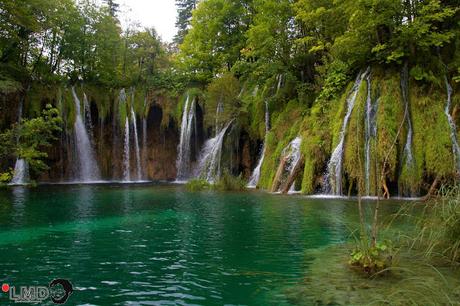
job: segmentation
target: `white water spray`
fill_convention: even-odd
[[[100,173],[99,168],[97,164],[94,151],[92,147],[88,133],[82,119],[80,101],[76,93],[75,89],[76,88],[72,86],[71,90],[75,105],[76,115],[74,126],[74,130],[76,146],[77,150],[78,172],[78,179],[84,182],[88,182],[100,180]]]
[[[347,126],[353,110],[360,87],[364,78],[369,74],[370,68],[369,68],[364,72],[359,74],[351,91],[347,100],[347,112],[344,118],[340,134],[339,142],[333,152],[330,160],[328,164],[328,172],[326,178],[326,183],[330,186],[327,191],[330,193],[331,192],[336,195],[342,195],[342,179],[343,157],[344,145],[346,133]]]
[[[221,172],[221,163],[222,147],[225,134],[231,124],[232,124],[233,120],[232,120],[213,138],[207,140],[200,154],[199,162],[196,171],[196,175],[206,180],[211,183],[220,178]]]

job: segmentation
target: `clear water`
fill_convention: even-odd
[[[349,234],[348,225],[357,220],[357,210],[355,201],[335,199],[315,199],[298,196],[272,195],[256,191],[243,193],[188,193],[182,185],[109,185],[89,186],[67,185],[63,186],[42,186],[32,189],[21,187],[0,191],[0,254],[2,254],[0,282],[12,285],[45,285],[55,278],[68,278],[76,289],[66,304],[73,305],[229,305],[288,305],[285,288],[299,283],[308,272],[311,258],[305,256],[305,251],[346,240]],[[395,211],[399,205],[383,205],[383,216]],[[8,304],[6,294],[0,294],[0,304]]]

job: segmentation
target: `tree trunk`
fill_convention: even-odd
[[[440,180],[439,176],[437,176],[430,187],[428,192],[422,199],[423,201],[427,201],[428,200],[432,197],[436,190],[438,184]]]
[[[292,174],[290,174],[284,187],[282,191],[283,194],[289,193],[288,192],[293,183],[295,183],[295,181],[296,179],[303,169],[305,160],[303,156],[301,156],[301,158],[295,166],[293,170]]]
[[[276,192],[278,189],[280,184],[280,180],[282,175],[284,171],[285,166],[287,161],[287,157],[282,157],[274,179],[272,185],[271,192]]]

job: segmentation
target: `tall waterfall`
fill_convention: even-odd
[[[292,175],[294,171],[296,166],[299,162],[301,158],[300,146],[302,141],[301,137],[296,137],[295,139],[291,141],[289,145],[283,150],[283,156],[288,156],[286,164],[287,164],[287,166],[286,170],[288,171],[289,175]],[[291,192],[295,191],[295,184],[292,184],[291,188],[290,189]]]
[[[257,164],[249,180],[248,187],[251,188],[256,188],[260,178],[261,168],[264,160],[265,152],[265,139],[262,147],[261,154],[261,155]],[[270,128],[270,116],[269,111],[268,102],[266,99],[265,104],[265,138]]]
[[[353,110],[359,90],[363,80],[370,72],[370,67],[364,72],[359,74],[351,91],[347,99],[347,112],[344,118],[340,134],[340,139],[338,144],[332,153],[331,158],[328,164],[328,172],[326,176],[326,184],[330,185],[328,192],[332,192],[336,195],[342,195],[342,176],[344,143],[345,139],[347,126]]]
[[[132,104],[131,107],[131,117],[134,134],[135,149],[136,157],[136,171],[137,179],[138,181],[142,180],[141,160],[140,155],[140,151],[138,134],[137,125],[136,115],[134,111]]]
[[[127,182],[131,181],[130,156],[130,137],[129,118],[127,114],[125,121],[124,145],[123,158],[123,181]]]
[[[232,120],[213,138],[207,140],[200,154],[199,162],[196,171],[196,175],[207,180],[209,182],[213,182],[220,177],[221,173],[221,163],[222,147],[225,134],[231,124],[232,124],[233,120]]]
[[[371,158],[371,154],[370,143],[371,139],[376,137],[377,133],[376,116],[377,109],[378,105],[378,99],[373,106],[372,102],[371,91],[371,74],[369,73],[366,78],[367,86],[366,112],[365,117],[365,177],[366,195],[369,196],[370,194],[370,180]]]
[[[124,130],[123,153],[123,181],[127,182],[131,181],[131,177],[130,154],[130,126],[129,113],[126,113],[124,125]],[[123,107],[126,111],[127,105],[127,98],[125,88],[121,88],[119,95],[119,99],[120,107]]]
[[[29,177],[28,164],[26,160],[19,157],[16,161],[14,170],[13,177],[10,183],[12,185],[24,185],[28,183],[29,181]],[[17,120],[18,124],[21,124],[22,119],[23,107],[23,99],[20,99],[20,103],[18,109],[18,116]],[[19,139],[17,139],[17,142],[19,142]]]
[[[190,175],[191,151],[191,144],[193,129],[197,130],[196,129],[196,119],[195,112],[196,106],[195,97],[190,104],[190,97],[188,94],[187,96],[183,110],[181,126],[180,143],[179,142],[177,161],[176,160],[177,174],[177,179],[180,180],[187,179]]]
[[[11,180],[10,185],[24,185],[28,183],[29,181],[29,175],[28,164],[26,160],[21,158],[16,160],[14,171],[13,179]]]
[[[74,85],[71,89],[75,105],[76,111],[76,117],[74,125],[74,129],[76,144],[77,151],[78,169],[78,179],[84,182],[87,182],[100,180],[100,173],[99,168],[97,164],[94,151],[92,147],[90,139],[81,115],[81,110],[80,101],[76,93]]]
[[[450,113],[450,110],[452,98],[452,88],[448,80],[447,75],[444,76],[444,77],[447,93],[447,100],[445,108],[445,114],[447,118],[450,128],[450,137],[451,137],[453,153],[456,167],[457,171],[460,171],[460,149],[457,138],[457,130],[456,125]]]
[[[408,67],[407,63],[406,63],[401,74],[401,88],[402,96],[404,104],[404,117],[407,123],[407,130],[406,141],[404,151],[405,160],[407,168],[412,167],[413,163],[412,143],[413,135],[412,124],[410,116],[409,104],[409,100],[408,95],[409,95],[408,82]]]

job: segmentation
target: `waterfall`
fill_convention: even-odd
[[[299,162],[301,158],[300,146],[302,141],[301,137],[296,137],[295,139],[291,141],[289,145],[283,150],[283,156],[288,156],[286,164],[287,164],[287,170],[290,176],[293,174],[296,166]],[[293,192],[295,191],[295,184],[294,182],[291,186],[290,191]]]
[[[254,170],[249,180],[248,185],[249,188],[256,188],[260,178],[261,168],[262,165],[264,160],[265,152],[265,139],[262,147],[261,154],[261,155],[255,169]],[[268,103],[266,99],[265,104],[265,138],[270,128],[270,117]]]
[[[78,177],[81,181],[86,182],[95,181],[100,180],[100,172],[95,158],[95,154],[91,145],[90,139],[81,115],[81,110],[80,101],[75,91],[75,87],[73,85],[71,89],[75,105],[76,111],[76,117],[74,125],[74,129],[76,144],[77,151],[78,169]]]
[[[128,182],[131,180],[130,171],[130,135],[129,120],[128,116],[126,116],[125,123],[124,143],[123,160],[123,181]]]
[[[134,134],[135,147],[136,159],[136,169],[137,179],[138,181],[142,180],[142,176],[141,163],[140,154],[139,141],[137,128],[137,124],[136,115],[134,111],[132,104],[131,106],[131,117]]]
[[[183,111],[182,117],[181,128],[180,141],[178,149],[178,155],[176,163],[177,171],[177,179],[180,180],[186,179],[190,176],[191,151],[191,144],[193,128],[196,130],[196,123],[195,112],[196,106],[195,97],[190,104],[190,97],[191,96],[187,95]]]
[[[219,120],[220,116],[224,111],[224,106],[221,99],[219,102],[216,109],[216,117],[215,121],[216,131],[216,135],[218,134],[222,127],[221,128],[221,123],[219,123]]]
[[[407,123],[407,132],[406,141],[404,149],[404,153],[406,161],[406,167],[409,168],[413,165],[412,142],[413,134],[412,125],[410,117],[409,105],[408,92],[408,67],[407,63],[406,63],[401,74],[401,88],[402,96],[404,104],[404,117]]]
[[[444,76],[444,77],[447,93],[447,100],[445,108],[445,114],[447,118],[450,128],[450,135],[452,143],[452,147],[454,158],[455,163],[457,171],[460,171],[460,149],[457,138],[457,132],[456,125],[450,113],[451,102],[452,96],[452,88],[448,80],[447,75]]]
[[[282,85],[283,79],[283,74],[278,74],[277,79],[278,82],[277,83],[276,95],[278,93]]]
[[[10,183],[10,185],[24,185],[28,183],[29,181],[29,177],[28,164],[26,160],[21,158],[20,158],[16,160],[16,161],[13,178]]]
[[[200,156],[197,170],[196,171],[197,176],[205,179],[209,182],[213,182],[220,177],[221,173],[221,163],[222,147],[225,134],[231,124],[234,121],[232,120],[213,138],[207,140],[200,154]]]
[[[29,177],[28,164],[26,160],[22,158],[18,158],[16,161],[12,181],[11,179],[10,185],[26,185],[29,181]],[[20,103],[18,109],[18,116],[17,120],[18,124],[21,124],[23,111],[23,99],[20,99]],[[19,138],[15,141],[19,142]]]
[[[333,190],[328,190],[328,192],[332,192],[336,195],[342,195],[342,172],[344,144],[347,126],[353,110],[360,87],[364,78],[369,74],[370,68],[369,68],[364,72],[359,74],[351,91],[347,99],[347,112],[344,118],[340,134],[339,142],[332,154],[327,168],[328,172],[326,176],[326,183],[333,188],[327,188]]]
[[[365,173],[366,195],[369,196],[370,194],[370,180],[371,158],[371,152],[370,143],[371,139],[376,137],[377,131],[376,119],[376,115],[378,104],[378,99],[374,105],[372,104],[371,89],[371,74],[369,73],[366,78],[367,86],[366,112],[365,115]]]

